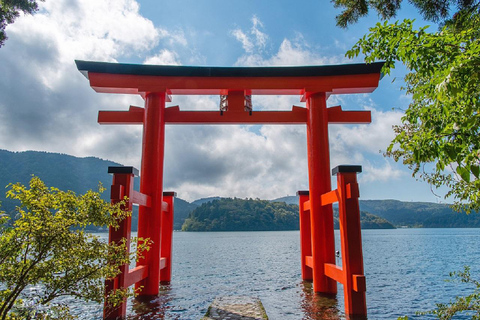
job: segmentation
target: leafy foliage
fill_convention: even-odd
[[[374,9],[382,20],[386,20],[395,17],[398,10],[401,8],[402,0],[332,0],[335,7],[339,7],[344,9],[341,14],[336,17],[337,25],[341,27],[347,27],[349,24],[357,22],[359,18],[369,15],[369,9]],[[409,0],[420,12],[426,20],[437,22],[448,20],[452,13],[451,9],[462,11],[474,8],[479,4],[478,0]]]
[[[401,160],[413,170],[413,175],[421,177],[437,188],[445,184],[450,189],[445,197],[454,197],[457,210],[463,209],[468,212],[480,209],[480,141],[479,137],[480,119],[480,40],[480,16],[476,9],[458,13],[454,21],[445,25],[441,31],[429,33],[426,26],[415,31],[412,20],[406,20],[402,22],[377,24],[346,54],[351,57],[364,53],[366,62],[385,60],[383,72],[388,74],[395,66],[396,61],[402,62],[409,71],[404,80],[406,93],[412,96],[412,101],[402,119],[402,125],[394,126],[396,136],[387,150],[387,155],[392,157],[397,161]]]
[[[77,195],[70,191],[64,192],[54,188],[47,188],[39,178],[33,176],[28,188],[19,183],[10,185],[7,194],[9,198],[19,200],[21,204],[17,209],[17,219],[8,227],[9,216],[2,214],[0,221],[0,319],[33,318],[51,318],[53,313],[68,314],[68,307],[56,304],[54,300],[59,297],[68,295],[80,299],[102,303],[104,298],[104,279],[115,277],[119,271],[119,266],[129,262],[131,258],[127,253],[125,242],[117,244],[109,244],[84,230],[87,225],[105,225],[117,227],[119,221],[131,213],[121,210],[122,202],[114,206],[102,200],[98,192],[89,191],[82,195]],[[110,294],[112,301],[118,301],[129,293],[120,291]],[[32,309],[25,301],[33,301],[40,306]],[[50,306],[47,310],[40,307]]]
[[[35,13],[38,9],[38,5],[37,0],[0,0],[0,47],[2,47],[7,38],[5,30],[6,26],[14,22],[16,18],[18,18],[21,12],[27,14],[31,14]],[[43,1],[45,0],[38,0]]]

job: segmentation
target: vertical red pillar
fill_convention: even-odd
[[[311,228],[310,215],[310,210],[305,210],[304,206],[305,202],[309,201],[309,191],[298,191],[297,194],[299,197],[299,216],[301,257],[301,264],[302,280],[313,280],[312,267],[307,266],[306,257],[308,256],[312,256]]]
[[[175,192],[163,192],[163,198],[168,208],[162,212],[161,231],[161,255],[162,259],[165,259],[163,268],[161,268],[160,273],[160,283],[164,284],[168,284],[171,280],[172,242],[173,233],[174,203]]]
[[[312,93],[307,96],[307,110],[308,114],[307,125],[308,172],[309,178],[311,228],[312,242],[312,254],[313,284],[314,292],[329,293],[335,294],[337,291],[337,285],[335,281],[325,276],[324,269],[324,263],[335,263],[335,250],[334,235],[333,212],[331,205],[321,206],[321,195],[331,191],[330,161],[329,152],[328,127],[328,118],[325,93]]]
[[[162,200],[163,178],[165,123],[164,116],[166,93],[163,92],[159,93],[148,93],[146,97],[144,121],[144,127],[140,184],[140,192],[151,197],[151,207],[142,206],[139,208],[138,235],[139,238],[150,238],[153,242],[149,251],[144,253],[144,258],[137,262],[137,265],[148,265],[148,277],[140,282],[136,283],[136,288],[143,287],[140,293],[141,296],[157,295],[159,293],[160,271],[161,220]]]
[[[337,175],[337,184],[340,195],[339,208],[340,233],[341,237],[342,266],[345,277],[344,289],[345,303],[345,313],[350,316],[366,316],[367,312],[365,292],[366,292],[366,285],[364,273],[361,232],[361,228],[359,204],[359,190],[357,182],[357,173],[361,171],[361,166],[338,166],[331,172]]]
[[[133,184],[134,176],[139,173],[134,167],[108,167],[108,173],[113,173],[113,180],[111,190],[111,199],[112,203],[116,203],[124,199],[124,197],[130,198],[133,193]],[[117,229],[110,227],[109,230],[109,243],[120,243],[122,239],[126,239],[126,245],[129,249],[131,234],[131,217],[127,217],[119,223],[119,228]],[[114,279],[107,279],[105,282],[105,294],[107,295],[113,290],[126,288],[125,283],[126,276],[129,270],[129,264],[125,264],[120,267],[120,274]],[[126,317],[126,299],[124,299],[123,303],[114,309],[110,309],[105,303],[103,319],[114,319]],[[128,211],[132,211],[132,204],[129,200],[122,209]]]

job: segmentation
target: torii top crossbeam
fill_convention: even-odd
[[[247,90],[250,95],[302,95],[306,92],[353,93],[370,93],[377,87],[383,63],[288,67],[199,67],[125,64],[81,61],[76,61],[77,67],[90,81],[91,87],[98,92],[109,93],[125,93],[129,94],[162,91],[166,90],[173,95],[225,95],[230,90]]]
[[[299,95],[304,102],[310,94],[324,93],[327,97],[331,94],[370,93],[376,88],[381,77],[381,70],[383,63],[288,67],[206,67],[141,65],[83,61],[76,61],[78,69],[89,79],[91,87],[97,92],[108,93],[138,94],[143,97],[150,92],[163,92],[167,94],[167,102],[170,95],[227,95],[229,100],[229,111],[221,115],[213,111],[182,111],[177,107],[165,108],[165,122],[169,124],[226,124],[231,123],[254,124],[306,124],[307,116],[305,108],[294,107],[291,111],[265,111],[245,113],[243,107],[243,100],[246,95]],[[140,124],[143,120],[143,109],[132,108],[127,112],[99,112],[99,122],[103,124]],[[340,107],[328,109],[330,123],[367,123],[371,121],[369,112],[359,111],[342,111]]]

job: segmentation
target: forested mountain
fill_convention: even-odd
[[[62,154],[33,151],[15,152],[0,150],[0,199],[2,203],[1,210],[12,212],[15,206],[14,201],[5,198],[5,187],[10,183],[18,182],[27,185],[32,175],[38,176],[49,186],[56,187],[62,190],[71,190],[80,194],[90,189],[96,190],[100,181],[107,189],[102,196],[105,200],[109,199],[109,187],[112,181],[112,176],[107,173],[108,166],[118,166],[119,164],[110,161],[92,157],[80,158]],[[423,227],[480,227],[480,214],[467,215],[453,212],[447,205],[417,202],[403,202],[395,200],[360,200],[360,207],[362,211],[362,221],[363,227],[388,227],[388,220],[396,226]],[[212,197],[197,200],[190,203],[179,198],[175,198],[174,229],[180,230],[187,216],[196,208],[213,200],[223,200],[219,197]],[[279,211],[289,215],[277,220],[271,218],[269,223],[274,223],[278,220],[279,225],[269,226],[272,230],[283,230],[287,228],[294,228],[293,217],[298,217],[298,210],[294,209],[290,215],[290,207],[279,205]],[[294,196],[288,196],[272,201],[298,205],[298,198]],[[132,229],[136,230],[138,214],[138,210],[134,210],[133,214]],[[254,223],[258,229],[263,223],[262,219],[269,215],[264,215],[259,221]],[[266,206],[265,200],[250,200],[261,203]],[[367,212],[387,220],[380,220],[374,216],[370,216]],[[134,188],[138,191],[138,177]],[[277,206],[272,204],[267,211]],[[251,219],[256,217],[251,213]]]
[[[222,198],[211,202],[204,203],[193,211],[186,220],[182,228],[183,231],[261,231],[284,230],[299,230],[299,214],[298,205],[294,204],[287,204],[284,202],[275,202],[264,200]],[[364,229],[394,228],[394,226],[384,219],[365,212],[361,212],[361,222]],[[338,212],[336,211],[334,217],[335,228],[339,229]]]
[[[230,198],[224,198],[204,203],[193,211],[186,220],[182,228],[183,231],[261,231],[284,230],[297,230],[299,227],[298,210],[298,206],[292,205],[288,205],[283,202],[272,202],[265,200],[261,200]]]
[[[2,201],[2,210],[9,212],[14,210],[15,204],[13,201],[5,198],[6,186],[10,183],[15,183],[19,182],[27,186],[33,174],[38,177],[49,187],[55,187],[65,191],[69,190],[79,193],[84,193],[90,189],[97,190],[100,181],[108,190],[112,182],[112,176],[107,173],[108,166],[118,166],[119,164],[109,161],[92,157],[84,158],[80,158],[62,154],[32,151],[18,152],[12,152],[4,150],[0,150],[0,201]],[[107,191],[103,194],[103,199],[108,199],[109,195]]]
[[[110,196],[109,189],[112,182],[112,175],[108,173],[108,166],[119,166],[119,164],[114,162],[93,157],[81,158],[63,154],[33,151],[17,152],[12,152],[4,150],[0,150],[0,197],[1,205],[0,209],[12,213],[18,202],[5,198],[6,188],[7,184],[19,182],[27,186],[33,174],[37,176],[45,182],[48,187],[55,187],[64,191],[70,190],[78,194],[82,194],[91,189],[97,190],[100,181],[107,190],[102,194],[102,198],[108,201]],[[174,220],[174,229],[180,229],[185,219],[196,206],[176,197],[174,204],[175,211]],[[137,227],[138,213],[138,208],[134,207],[132,220],[132,229],[135,231]],[[135,189],[138,190],[138,176],[135,180]],[[103,230],[100,228],[95,228],[95,230]]]
[[[203,203],[212,202],[212,201],[221,199],[221,197],[217,197],[216,196],[212,197],[202,198],[192,201],[194,202],[191,202],[192,205],[199,206],[203,204]]]
[[[395,200],[359,200],[360,211],[364,211],[386,219],[397,227],[430,227],[434,228],[441,227],[480,227],[480,214],[476,213],[472,213],[468,215],[456,212],[450,208],[447,204],[443,204],[423,202],[406,202]],[[282,201],[288,203],[298,203],[298,197],[294,196],[286,196],[272,201]]]

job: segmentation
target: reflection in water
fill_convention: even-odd
[[[171,298],[170,289],[171,291],[170,285],[161,285],[159,295],[154,297],[138,297],[133,300],[133,313],[127,318],[132,319],[165,319],[166,311],[171,308],[170,302]],[[180,319],[180,316],[174,318],[170,313],[168,317],[170,319]]]
[[[304,313],[303,320],[337,320],[341,319],[337,300],[336,295],[316,294],[313,291],[313,287],[311,282],[304,281],[302,284],[302,296],[301,307]]]

